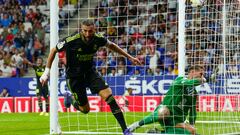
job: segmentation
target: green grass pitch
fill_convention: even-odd
[[[0,135],[44,135],[49,134],[49,117],[43,116],[39,116],[39,113],[14,113],[8,114],[4,113],[0,115]],[[92,112],[86,115],[79,113],[59,113],[59,120],[63,131],[77,131],[79,130],[84,131],[88,130],[92,132],[122,132],[118,125],[111,113],[94,113]],[[240,133],[240,112],[226,112],[224,113],[208,112],[206,113],[198,113],[198,117],[196,126],[198,134],[204,135],[208,135],[230,133],[236,132]],[[139,120],[149,113],[137,113],[129,112],[124,114],[128,125],[135,121]],[[160,125],[156,123],[141,128],[136,131],[138,133],[144,133],[149,129],[155,127],[161,129]],[[234,121],[236,123],[230,123]]]

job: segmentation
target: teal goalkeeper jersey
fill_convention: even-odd
[[[171,115],[174,119],[174,123],[180,123],[185,121],[188,114],[189,114],[189,120],[190,124],[194,124],[196,119],[196,109],[197,91],[195,90],[195,86],[197,86],[201,84],[202,83],[198,80],[194,79],[191,80],[183,77],[177,77],[171,85],[169,90],[166,94],[161,104],[164,105],[165,105],[170,109],[171,113]]]

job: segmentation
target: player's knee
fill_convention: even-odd
[[[159,108],[158,113],[159,119],[164,119],[170,116],[170,111],[166,106],[162,106],[164,107]]]
[[[89,113],[90,111],[90,107],[88,103],[87,105],[83,106],[79,106],[80,111],[85,114]]]
[[[110,96],[112,96],[112,93],[110,88],[106,88],[108,89],[101,90],[99,93],[99,94],[103,100],[107,101]]]

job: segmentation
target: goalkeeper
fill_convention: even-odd
[[[48,59],[46,69],[44,73],[40,79],[42,84],[46,83],[48,78],[50,69],[54,58],[56,53],[62,51],[66,51],[66,75],[68,87],[73,95],[75,100],[72,103],[75,108],[85,114],[86,114],[90,111],[90,107],[88,101],[86,90],[86,88],[90,88],[92,95],[96,93],[100,95],[102,99],[106,101],[115,117],[120,125],[125,135],[132,135],[127,128],[122,111],[121,110],[116,102],[108,85],[103,79],[96,71],[94,64],[93,58],[98,49],[105,46],[110,49],[126,57],[134,64],[141,65],[140,61],[136,58],[133,57],[127,53],[122,49],[112,42],[104,38],[101,34],[95,33],[95,28],[93,20],[84,20],[81,25],[81,32],[65,38],[57,44],[55,48],[51,49]]]
[[[160,124],[164,129],[164,133],[171,134],[196,134],[196,131],[194,127],[195,122],[197,113],[196,112],[196,108],[197,92],[194,87],[200,85],[206,81],[206,80],[203,75],[204,74],[203,69],[201,66],[193,66],[189,68],[188,74],[188,78],[181,77],[177,77],[171,85],[169,91],[167,92],[165,97],[161,103],[154,111],[154,112],[149,115],[145,117],[141,120],[132,124],[129,128],[132,133],[135,129],[136,129],[144,125],[149,124],[156,122],[159,122]],[[189,124],[185,122],[186,118],[189,114]]]

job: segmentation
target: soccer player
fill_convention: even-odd
[[[188,78],[178,76],[171,85],[168,92],[167,91],[166,95],[161,103],[154,111],[154,112],[149,115],[145,117],[141,120],[132,124],[129,128],[132,133],[135,129],[136,129],[144,125],[149,124],[156,122],[159,122],[164,129],[165,133],[176,134],[196,134],[196,131],[194,127],[195,122],[196,118],[196,110],[197,92],[195,88],[195,86],[196,86],[200,85],[206,81],[207,80],[203,77],[204,72],[202,67],[197,65],[189,68],[188,74]],[[186,118],[189,114],[189,124],[184,122]]]
[[[78,110],[85,114],[87,114],[90,110],[86,92],[86,88],[90,88],[91,92],[99,94],[103,100],[105,100],[110,107],[113,114],[117,120],[121,127],[125,135],[132,135],[127,128],[122,111],[121,110],[116,102],[108,85],[98,73],[93,63],[93,58],[95,54],[99,48],[105,46],[110,49],[128,58],[133,64],[140,65],[140,61],[136,58],[133,57],[127,53],[122,49],[112,42],[105,38],[100,34],[95,32],[95,26],[93,21],[89,19],[82,21],[81,28],[81,32],[65,38],[58,43],[55,48],[51,49],[47,62],[47,65],[44,73],[41,77],[40,80],[43,85],[46,83],[48,78],[50,69],[56,53],[62,51],[66,51],[66,73],[67,85],[71,92],[74,97],[75,101],[73,101],[73,106]]]
[[[43,86],[40,81],[40,77],[41,77],[45,70],[45,65],[43,63],[43,59],[40,57],[38,57],[36,63],[37,64],[34,64],[29,61],[27,62],[34,70],[36,75],[37,81],[36,95],[38,99],[38,104],[40,108],[41,113],[39,114],[42,115],[49,116],[48,111],[49,113],[49,103],[48,94],[49,96],[48,91],[48,85],[46,82]],[[44,115],[42,104],[42,101],[41,96],[43,96],[46,102],[46,111]]]

